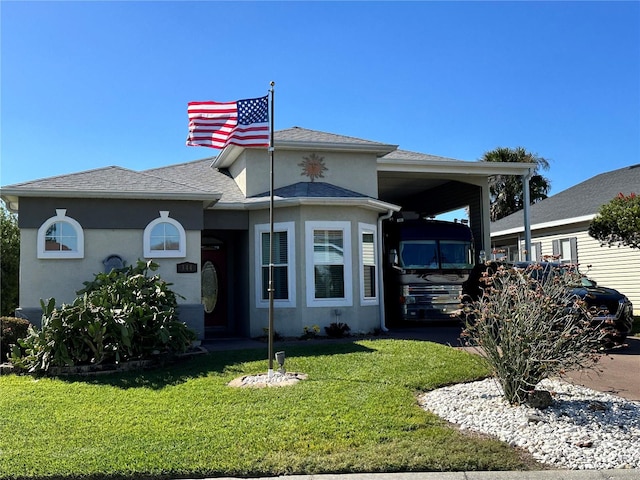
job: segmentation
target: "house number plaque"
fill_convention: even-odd
[[[188,262],[182,262],[184,263],[179,263],[176,265],[177,271],[177,273],[181,274],[184,273],[197,273],[198,269],[196,263]]]

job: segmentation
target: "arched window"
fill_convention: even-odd
[[[169,217],[169,211],[160,211],[160,217],[154,220],[148,224],[144,231],[143,244],[144,256],[147,258],[181,258],[186,256],[186,239],[185,230],[179,222]]]
[[[37,241],[37,257],[45,259],[72,259],[84,257],[84,234],[81,225],[74,219],[66,216],[66,209],[56,209],[56,216],[50,218],[44,222],[38,230]]]

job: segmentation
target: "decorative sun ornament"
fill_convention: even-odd
[[[303,157],[304,161],[298,164],[302,169],[301,175],[308,176],[312,182],[317,178],[324,178],[323,173],[324,171],[328,170],[324,163],[324,158],[312,153],[307,157]]]

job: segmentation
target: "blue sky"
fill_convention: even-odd
[[[270,80],[275,81],[275,129],[302,127],[399,145],[403,149],[474,161],[493,148],[521,146],[550,160],[551,169],[544,173],[551,181],[553,194],[600,173],[640,162],[640,2],[174,2],[168,1],[114,2],[1,1],[1,185],[114,165],[140,170],[217,155],[218,150],[186,146],[188,101],[200,100],[230,101],[267,94]]]

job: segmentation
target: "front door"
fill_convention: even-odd
[[[202,301],[204,308],[205,316],[204,320],[205,330],[211,332],[226,330],[228,326],[227,309],[227,271],[226,250],[223,244],[202,247],[201,258],[201,276]]]

